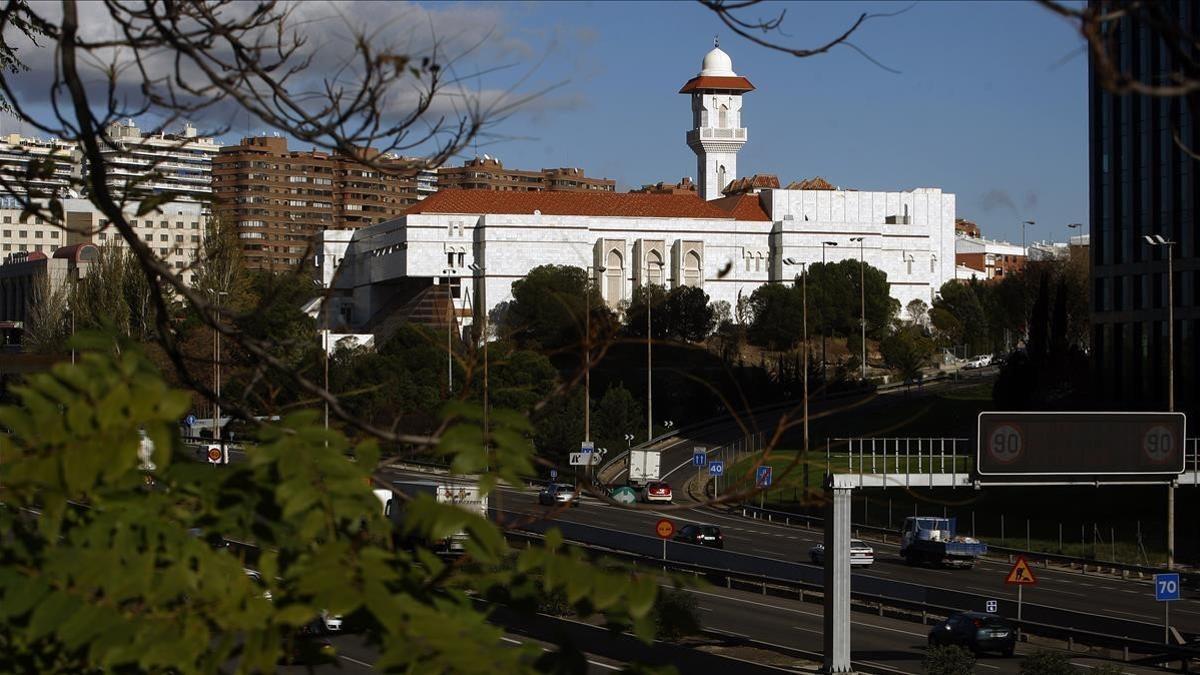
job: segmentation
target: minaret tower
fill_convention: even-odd
[[[737,154],[747,139],[746,129],[742,125],[742,94],[753,90],[754,86],[745,78],[733,72],[731,60],[714,39],[714,48],[704,56],[701,72],[685,84],[679,93],[691,94],[693,120],[692,129],[687,132],[687,145],[697,154],[697,181],[699,194],[705,201],[720,198],[725,187],[737,177]]]

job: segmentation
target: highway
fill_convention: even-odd
[[[670,559],[778,577],[820,583],[820,568],[808,563],[808,549],[821,541],[822,531],[752,520],[706,508],[624,508],[586,499],[582,507],[564,510],[539,506],[532,491],[502,491],[496,505],[498,521],[537,531],[556,524],[568,538],[651,555],[661,555],[662,542],[652,534],[655,523],[664,516],[678,523],[701,522],[721,526],[725,539],[725,550],[715,550],[674,542],[667,543]],[[1116,624],[1133,621],[1162,626],[1162,605],[1154,600],[1151,582],[1037,567],[1038,584],[1024,590],[1024,618],[1037,621],[1036,605],[1083,613],[1100,627],[1106,619]],[[897,545],[874,543],[876,562],[870,569],[854,571],[852,589],[888,596],[889,581],[917,586],[927,590],[932,605],[939,589],[948,599],[964,593],[1001,602],[1001,614],[1015,616],[1016,589],[1003,583],[1011,566],[999,561],[982,561],[970,570],[907,566],[899,557]],[[1185,634],[1200,634],[1200,603],[1193,597],[1172,604],[1172,625]],[[961,609],[985,610],[980,605]]]

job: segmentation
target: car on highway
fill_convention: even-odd
[[[965,647],[977,654],[984,652],[998,652],[1006,656],[1012,656],[1015,648],[1016,640],[1016,629],[1005,619],[996,615],[977,612],[964,612],[952,615],[942,622],[934,626],[929,634],[928,643],[931,647],[953,645]]]
[[[646,484],[644,495],[644,500],[648,502],[671,503],[673,498],[672,488],[670,484],[662,481],[653,481]]]
[[[539,493],[539,504],[551,506],[558,505],[569,505],[574,507],[579,505],[578,495],[575,487],[567,484],[555,483],[551,483]]]
[[[723,548],[723,534],[718,526],[706,524],[687,524],[681,527],[674,538],[677,541],[698,545],[719,548]]]
[[[860,540],[852,539],[850,543],[850,563],[852,567],[857,566],[869,566],[873,564],[874,560],[874,552],[872,547]],[[813,564],[818,565],[823,565],[824,561],[825,551],[824,545],[819,543],[809,550],[809,557]]]
[[[981,355],[970,358],[963,367],[965,369],[972,369],[983,368],[991,365],[992,359],[992,355]]]

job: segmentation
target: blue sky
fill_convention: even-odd
[[[523,48],[510,49],[496,60],[514,67],[480,79],[482,89],[525,75],[524,90],[560,85],[493,130],[504,137],[479,146],[511,167],[582,166],[588,174],[615,178],[622,188],[695,174],[694,156],[683,141],[690,118],[687,97],[675,93],[698,69],[716,34],[739,72],[758,87],[746,97],[744,116],[750,139],[739,155],[739,174],[774,173],[784,182],[818,174],[843,187],[883,190],[936,186],[957,194],[958,215],[979,222],[987,235],[1020,240],[1020,220],[1037,220],[1028,238],[1065,238],[1069,222],[1087,222],[1087,63],[1082,41],[1069,24],[1030,2],[923,2],[901,15],[867,21],[852,42],[900,74],[888,73],[845,46],[819,57],[800,59],[761,48],[733,34],[711,13],[694,3],[563,2],[497,4],[497,33]],[[862,12],[895,12],[905,4],[841,2],[759,6],[754,15],[768,16],[786,7],[786,43],[810,47],[839,33]]]

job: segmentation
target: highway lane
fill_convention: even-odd
[[[694,546],[672,542],[668,545],[672,558],[707,564],[790,578],[812,577],[819,568],[807,563],[807,550],[821,539],[820,531],[780,525],[696,509],[628,509],[591,501],[579,508],[564,510],[538,506],[532,494],[514,491],[505,496],[503,517],[527,527],[548,515],[565,530],[569,537],[657,555],[662,546],[653,535],[653,525],[664,516],[680,522],[710,522],[721,526],[725,536],[726,551],[701,550]],[[1023,592],[1029,619],[1029,605],[1043,605],[1121,621],[1135,621],[1159,625],[1163,607],[1154,600],[1149,582],[1083,575],[1067,571],[1036,568],[1040,584]],[[998,562],[984,562],[971,571],[907,566],[900,560],[896,546],[878,544],[876,564],[871,569],[855,571],[855,589],[886,594],[886,590],[875,590],[881,582],[894,581],[915,584],[930,589],[948,589],[1000,600],[1003,612],[1009,604],[1015,617],[1015,590],[1002,583],[1009,566]],[[1200,604],[1192,597],[1172,606],[1173,624],[1183,633],[1200,633]],[[544,521],[534,529],[551,524]],[[980,610],[984,607],[963,607]]]

